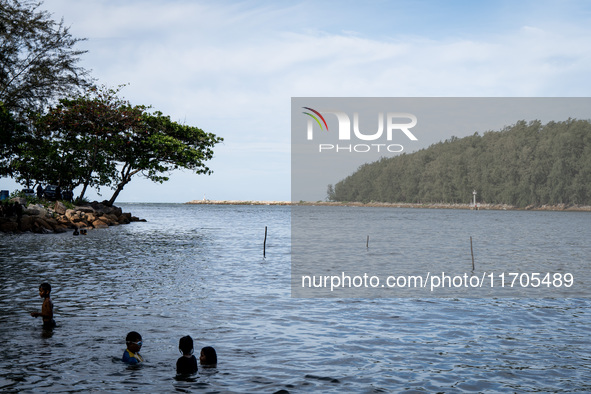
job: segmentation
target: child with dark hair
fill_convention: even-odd
[[[200,363],[203,367],[210,368],[215,368],[217,365],[217,356],[216,352],[214,348],[210,346],[206,346],[208,347],[203,347],[201,350],[200,359]]]
[[[36,317],[34,318],[41,316],[43,320],[43,329],[50,330],[56,326],[56,322],[53,318],[53,305],[52,301],[50,297],[51,289],[51,285],[48,283],[42,283],[39,288],[39,296],[44,299],[42,306],[41,312],[31,312],[31,316]]]
[[[179,341],[179,350],[183,355],[178,359],[176,364],[177,374],[192,374],[198,371],[197,361],[195,356],[193,355],[194,351],[194,347],[192,338],[188,335],[183,337]]]
[[[122,361],[129,364],[134,365],[144,361],[143,357],[139,354],[142,344],[142,338],[140,334],[134,331],[128,333],[126,339],[126,343],[127,347],[123,354]]]

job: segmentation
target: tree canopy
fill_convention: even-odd
[[[12,115],[4,105],[0,101],[0,176],[5,176],[11,173],[10,163],[14,154],[15,137],[22,134],[24,127],[16,121]]]
[[[59,185],[63,188],[71,189],[83,185],[79,198],[84,196],[88,187],[110,186],[114,182],[117,172],[115,156],[117,149],[117,141],[122,133],[127,133],[138,124],[144,111],[144,107],[133,107],[127,102],[117,97],[118,90],[92,87],[84,94],[72,98],[62,99],[57,106],[51,108],[46,115],[39,118],[36,124],[36,140],[45,142],[50,153],[42,156],[24,157],[27,167],[42,168],[42,173],[37,175],[35,179]]]
[[[178,169],[188,169],[198,174],[211,174],[212,172],[204,163],[213,157],[213,146],[224,140],[211,133],[207,133],[196,127],[176,123],[159,111],[152,114],[145,112],[134,127],[128,133],[124,133],[119,141],[114,158],[120,165],[120,170],[115,179],[117,184],[114,193],[109,202],[111,205],[125,185],[130,182],[133,176],[139,173],[152,181],[161,183],[169,179],[167,174],[171,171]]]
[[[83,198],[88,188],[113,187],[114,193],[110,200],[111,205],[135,174],[160,183],[168,180],[169,172],[178,169],[188,169],[198,174],[211,174],[205,163],[213,157],[213,146],[223,140],[196,127],[180,124],[159,112],[150,113],[145,105],[133,105],[118,97],[119,89],[92,87],[88,72],[78,65],[79,57],[86,52],[74,48],[83,39],[73,38],[63,21],[55,22],[50,13],[39,9],[41,3],[25,0],[0,0],[0,154],[0,176],[11,176],[18,182],[30,187],[34,183],[54,184],[69,190],[82,186],[79,198]]]
[[[112,186],[116,190],[108,203],[112,204],[134,175],[139,174],[153,181],[161,183],[169,179],[168,172],[181,168],[188,169],[198,174],[210,174],[211,170],[204,163],[213,157],[213,146],[224,140],[196,127],[180,124],[159,112],[150,113],[146,106],[134,106],[117,96],[119,90],[104,88],[90,88],[85,94],[73,98],[63,99],[45,115],[38,118],[34,141],[28,141],[26,146],[34,146],[29,150],[22,150],[18,159],[12,162],[18,180],[25,184],[31,180],[56,184],[68,190],[83,185],[79,198],[83,198],[88,187]]]
[[[473,135],[459,139],[454,137],[411,154],[406,154],[363,165],[352,175],[328,188],[328,199],[334,201],[434,203],[470,203],[473,190],[478,192],[477,201],[496,204],[508,204],[520,207],[563,204],[591,205],[591,123],[586,120],[569,119],[561,122],[550,122],[544,125],[538,120],[529,122],[521,121],[500,131]]]
[[[83,39],[73,38],[63,21],[57,22],[53,20],[50,13],[39,9],[40,3],[26,0],[0,0],[0,100],[10,112],[20,117],[27,112],[41,112],[47,105],[55,102],[57,98],[70,94],[80,87],[88,85],[88,72],[78,65],[79,57],[86,51],[73,49]]]

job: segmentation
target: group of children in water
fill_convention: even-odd
[[[177,361],[176,366],[177,374],[182,375],[195,374],[198,370],[197,360],[194,354],[194,349],[193,340],[189,335],[182,337],[179,341],[179,351],[183,354]],[[50,283],[42,283],[39,288],[39,296],[44,299],[42,306],[41,312],[31,312],[31,316],[36,317],[43,317],[43,329],[53,329],[56,325],[53,315],[53,304],[50,297],[51,287]],[[142,337],[138,332],[132,331],[127,334],[126,341],[127,347],[123,354],[122,361],[128,364],[134,365],[145,361],[139,353],[142,346]],[[201,366],[205,368],[213,368],[217,366],[217,354],[213,347],[208,346],[202,348],[199,359]]]
[[[177,361],[176,366],[177,374],[186,375],[196,373],[198,370],[197,360],[194,354],[194,349],[193,340],[189,335],[182,337],[179,341],[179,351],[183,354]],[[138,364],[144,361],[139,352],[143,344],[141,335],[137,332],[133,331],[127,334],[126,341],[127,347],[123,354],[122,361],[132,365]],[[217,354],[213,347],[208,346],[201,349],[199,360],[202,367],[209,368],[213,368],[217,366]]]

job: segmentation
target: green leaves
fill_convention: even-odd
[[[168,180],[167,174],[174,170],[183,168],[188,169],[198,174],[209,174],[213,172],[203,163],[213,157],[213,146],[224,140],[196,127],[184,125],[171,121],[169,117],[157,112],[152,114],[144,112],[138,121],[119,142],[119,148],[114,157],[123,166],[116,177],[117,188],[110,202],[112,204],[119,193],[135,174],[140,173],[145,177],[155,182],[161,183]]]
[[[156,182],[167,181],[169,172],[181,168],[189,169],[197,174],[210,174],[211,170],[203,163],[213,157],[213,146],[223,140],[196,127],[178,124],[160,112],[148,113],[148,106],[133,105],[117,96],[122,87],[112,88],[91,86],[87,71],[77,65],[80,55],[86,52],[73,48],[82,40],[72,37],[64,23],[54,21],[49,12],[39,10],[39,3],[27,0],[0,0],[0,136],[0,175],[8,175],[25,184],[35,181],[60,185],[64,189],[71,189],[82,184],[81,199],[89,187],[111,186],[115,188],[111,204],[123,188],[138,173]]]
[[[77,90],[89,84],[88,72],[77,65],[79,58],[85,51],[74,49],[75,45],[82,40],[72,37],[63,21],[55,22],[48,11],[38,11],[39,3],[30,1],[0,0],[0,100],[18,118],[23,117],[29,112],[40,112],[59,97]]]
[[[497,204],[508,204],[520,207],[549,204],[591,204],[591,125],[590,121],[569,119],[563,122],[553,122],[543,125],[537,120],[529,122],[521,121],[499,132],[488,132],[481,136],[477,134],[460,139],[455,137],[409,155],[404,155],[362,166],[358,171],[335,185],[333,191],[329,190],[329,199],[336,201],[370,201],[428,203],[432,202],[455,203],[470,203],[473,189],[478,190],[478,201]]]
[[[63,100],[37,123],[38,138],[46,142],[51,153],[30,161],[33,167],[49,167],[57,172],[51,182],[70,187],[82,186],[81,199],[88,187],[114,186],[115,192],[111,200],[111,205],[125,185],[129,183],[134,175],[139,174],[155,182],[161,183],[168,180],[168,175],[171,171],[182,168],[191,170],[198,174],[211,174],[211,170],[203,163],[213,158],[213,146],[223,140],[196,127],[178,124],[159,112],[149,113],[146,106],[134,106],[117,96],[121,87],[115,90],[104,87],[99,88],[93,87],[85,95]]]

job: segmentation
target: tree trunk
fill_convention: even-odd
[[[118,184],[116,189],[114,193],[110,199],[107,204],[109,206],[113,206],[114,203],[119,194],[123,189],[124,187],[129,181],[125,181]]]
[[[118,184],[116,189],[110,200],[108,202],[108,206],[112,206],[119,194],[123,189],[125,185],[131,181],[133,175],[134,175],[140,171],[139,169],[134,170],[126,163],[121,171],[121,182]]]
[[[78,198],[79,200],[83,200],[81,199],[83,198],[87,188],[88,183],[86,181],[83,185],[83,188],[79,197]]]

